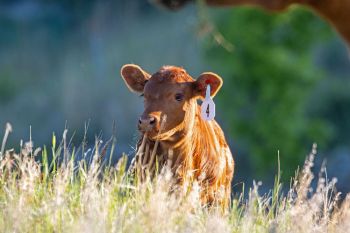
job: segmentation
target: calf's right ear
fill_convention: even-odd
[[[223,83],[222,78],[216,74],[211,72],[205,72],[200,75],[194,83],[194,95],[203,98],[205,98],[207,85],[210,85],[211,89],[211,94],[210,92],[211,97],[214,97],[220,89]]]
[[[141,68],[139,66],[132,64],[125,64],[121,69],[121,75],[126,84],[131,91],[138,93],[143,93],[144,87],[146,83],[150,77],[150,75]]]

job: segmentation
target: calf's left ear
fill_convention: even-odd
[[[213,97],[215,96],[221,87],[223,83],[222,78],[216,74],[211,72],[204,72],[206,73],[202,73],[194,83],[194,96],[205,98],[207,85],[210,85],[211,91],[210,95]]]

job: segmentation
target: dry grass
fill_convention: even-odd
[[[126,174],[126,156],[122,157],[116,166],[101,165],[99,151],[105,151],[98,141],[90,152],[79,152],[93,158],[91,162],[86,159],[76,162],[74,150],[68,150],[65,140],[58,146],[54,136],[50,154],[45,147],[42,151],[33,147],[31,142],[23,144],[19,153],[3,149],[0,156],[0,232],[347,232],[350,227],[350,195],[346,197],[342,204],[338,203],[339,194],[335,192],[335,180],[325,180],[325,172],[323,168],[318,178],[317,188],[313,191],[310,186],[314,176],[311,170],[316,152],[315,146],[306,160],[305,164],[297,179],[293,179],[289,192],[285,196],[281,192],[281,186],[278,175],[274,188],[270,193],[263,195],[258,194],[259,185],[254,185],[249,191],[249,197],[246,199],[241,196],[233,198],[230,210],[223,215],[219,209],[213,208],[209,209],[199,205],[198,185],[194,184],[186,195],[180,196],[169,193],[169,184],[172,175],[165,171],[152,182],[147,182],[142,185],[134,186]],[[48,153],[54,158],[50,164],[48,161]]]

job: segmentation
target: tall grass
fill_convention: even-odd
[[[188,194],[180,196],[168,191],[171,181],[171,174],[165,170],[155,180],[134,186],[126,172],[126,156],[122,157],[115,166],[110,165],[107,159],[100,159],[106,149],[97,139],[94,149],[78,151],[87,156],[77,161],[77,151],[67,145],[65,135],[63,142],[57,145],[54,135],[51,148],[35,149],[32,142],[22,144],[19,152],[3,149],[0,156],[0,232],[347,232],[350,226],[350,195],[346,196],[342,203],[338,203],[340,194],[335,191],[336,180],[327,180],[324,167],[318,176],[316,189],[312,191],[311,182],[315,179],[312,170],[316,149],[315,145],[306,160],[303,168],[292,182],[287,194],[282,193],[278,174],[272,191],[262,196],[259,192],[259,183],[252,185],[247,199],[242,194],[232,198],[230,209],[224,214],[219,208],[207,208],[200,205],[199,198],[199,187],[194,183]],[[7,135],[11,131],[8,126]]]

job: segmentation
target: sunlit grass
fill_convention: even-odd
[[[37,149],[32,147],[32,142],[22,144],[20,151],[8,150],[4,148],[1,154],[0,169],[0,232],[346,232],[350,226],[350,196],[348,195],[340,205],[338,198],[340,194],[335,191],[335,180],[328,181],[325,177],[324,167],[320,172],[316,189],[312,191],[311,186],[314,176],[311,170],[316,152],[316,146],[314,146],[301,172],[292,180],[290,190],[283,195],[278,173],[273,190],[263,195],[259,193],[259,182],[249,189],[247,199],[243,194],[233,197],[230,209],[224,214],[220,208],[200,206],[199,189],[195,182],[188,193],[181,195],[169,191],[171,180],[171,174],[165,170],[154,180],[137,185],[129,179],[126,170],[126,156],[122,157],[115,166],[110,165],[109,158],[100,158],[107,155],[105,147],[98,139],[93,149],[84,151],[86,149],[75,150],[66,144],[66,130],[63,140],[58,146],[54,135],[50,148]],[[81,160],[75,159],[78,153],[85,155]]]

